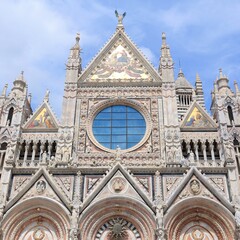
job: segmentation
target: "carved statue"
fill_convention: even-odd
[[[116,152],[116,160],[119,160],[117,161],[121,160],[120,155],[121,148],[117,145]]]
[[[47,159],[47,154],[45,150],[42,154],[42,162],[45,163],[46,163]]]
[[[79,240],[80,239],[79,236],[79,230],[75,228],[74,228],[70,230],[69,235],[69,240]]]
[[[149,142],[146,147],[147,147],[147,152],[150,153],[152,152],[152,146],[150,142]]]
[[[156,218],[157,228],[162,228],[163,226],[163,220],[164,212],[163,205],[160,205],[160,204],[156,206]]]
[[[92,150],[92,146],[91,148],[90,144],[87,144],[86,149],[86,153],[90,153]]]
[[[118,24],[122,25],[122,21],[126,15],[126,12],[122,13],[124,14],[119,14],[117,10],[115,10],[115,14],[118,19]]]
[[[190,163],[194,163],[194,156],[195,158],[193,151],[192,153],[192,149],[189,154],[189,158],[188,158],[190,162]]]

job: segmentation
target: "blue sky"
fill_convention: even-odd
[[[70,48],[75,42],[76,31],[81,33],[81,41],[83,68],[95,56],[105,43],[115,31],[117,20],[114,13],[116,8],[119,12],[128,12],[124,20],[125,30],[130,37],[151,61],[156,69],[159,62],[162,32],[166,33],[168,43],[171,49],[171,53],[175,63],[175,75],[177,76],[180,61],[185,77],[194,85],[196,73],[198,72],[203,83],[206,103],[209,110],[210,102],[210,93],[213,87],[213,83],[217,76],[219,68],[223,68],[223,73],[229,77],[231,87],[236,79],[240,84],[240,0],[183,0],[179,1],[174,0],[87,0],[1,0],[0,11],[0,90],[7,82],[12,89],[12,83],[23,69],[29,90],[33,94],[32,105],[34,111],[40,105],[47,89],[50,89],[50,103],[55,112],[60,116],[65,75],[65,66]]]

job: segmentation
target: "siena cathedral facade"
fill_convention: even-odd
[[[195,86],[190,85],[181,69],[174,80],[173,60],[163,32],[159,66],[157,71],[143,55],[125,32],[122,22],[123,15],[118,15],[118,22],[115,33],[88,66],[82,71],[80,49],[80,38],[77,34],[75,45],[71,49],[66,65],[66,73],[61,120],[57,119],[49,103],[49,91],[35,111],[31,110],[31,97],[27,92],[27,85],[23,73],[15,80],[10,92],[5,85],[0,98],[0,239],[7,240],[160,240],[228,240],[240,239],[240,184],[239,180],[240,162],[240,91],[236,81],[232,90],[229,86],[229,80],[220,69],[217,80],[213,81],[211,115],[206,110],[201,79],[196,75]]]

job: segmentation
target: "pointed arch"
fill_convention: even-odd
[[[231,125],[233,120],[234,122],[234,117],[232,108],[229,104],[227,107],[228,115],[230,123]]]
[[[11,107],[8,112],[7,123],[8,126],[11,126],[14,112],[14,108],[12,107]]]
[[[3,167],[6,154],[7,144],[8,143],[4,142],[0,145],[0,169],[1,171]]]

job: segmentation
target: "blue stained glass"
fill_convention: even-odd
[[[110,135],[111,133],[111,129],[109,128],[102,128],[98,127],[100,128],[93,128],[93,132],[95,136],[95,134],[101,135],[99,134],[104,135]]]
[[[139,119],[143,118],[141,114],[139,113],[128,113],[128,119]]]
[[[129,119],[127,123],[129,127],[134,127],[138,126],[141,127],[145,127],[145,121],[143,120],[135,120],[131,119],[130,121]]]
[[[111,149],[117,149],[115,148],[120,147],[122,149],[126,149],[127,148],[127,144],[125,142],[123,143],[112,143],[112,145]]]
[[[119,105],[118,106],[114,106],[114,108],[112,108],[112,112],[126,112],[126,108],[128,107]]]
[[[96,119],[104,119],[105,120],[106,119],[110,119],[111,117],[111,113],[101,112],[96,116],[95,120]]]
[[[127,127],[127,121],[125,120],[112,120],[112,127]]]
[[[118,145],[121,149],[125,149],[130,148],[134,146],[139,142],[140,142],[144,135],[146,130],[146,125],[144,117],[135,109],[131,107],[123,105],[115,105],[106,108],[99,112],[93,122],[93,133],[97,141],[106,148],[116,149]]]
[[[138,142],[142,139],[143,135],[128,135],[127,137],[127,141],[130,142]]]
[[[104,109],[100,112],[111,112],[111,107],[109,107]]]
[[[126,135],[112,135],[112,142],[126,142]]]
[[[126,112],[124,113],[112,113],[112,119],[126,119]]]
[[[136,128],[132,127],[130,128],[128,128],[128,134],[138,134],[142,135],[143,132],[145,132],[145,128],[139,127]]]
[[[119,128],[115,127],[117,128],[112,128],[112,134],[126,134],[127,132],[127,128],[125,127],[117,127]]]
[[[100,142],[106,142],[106,143],[111,141],[111,135],[95,135],[96,139]]]
[[[104,120],[97,120],[97,118],[94,122],[94,127],[111,127],[111,122],[110,122],[107,120],[108,121]]]
[[[127,112],[131,113],[130,112],[138,113],[138,111],[133,108],[129,107],[127,108]]]

